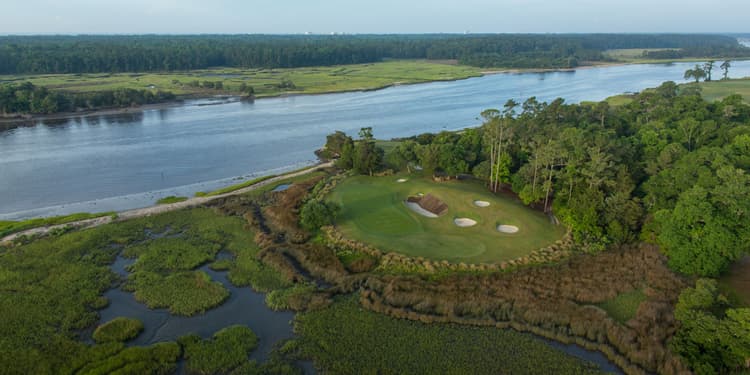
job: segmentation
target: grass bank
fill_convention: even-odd
[[[105,212],[103,213],[77,213],[68,215],[45,218],[38,218],[19,221],[0,221],[0,238],[15,233],[28,229],[38,227],[64,224],[82,220],[84,220],[113,215],[117,214],[113,212]]]
[[[420,60],[396,60],[376,63],[325,67],[313,67],[282,69],[255,69],[221,68],[172,73],[61,74],[41,75],[10,75],[0,76],[0,83],[21,82],[29,81],[38,86],[43,86],[51,89],[78,92],[92,92],[125,88],[168,91],[183,96],[238,95],[242,84],[254,87],[255,97],[266,97],[287,94],[311,94],[376,89],[398,84],[408,84],[461,79],[480,76],[480,69],[466,66],[453,65]],[[223,89],[208,89],[194,86],[194,82],[203,83],[204,81],[221,82]]]

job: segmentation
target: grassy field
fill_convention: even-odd
[[[516,258],[554,242],[562,236],[565,228],[553,226],[545,215],[529,209],[516,201],[491,194],[480,183],[454,181],[439,183],[420,177],[405,175],[401,176],[376,177],[358,176],[347,179],[336,188],[329,198],[343,206],[343,210],[337,221],[337,225],[346,236],[368,243],[385,251],[393,251],[413,256],[421,256],[432,259],[471,263],[504,261]],[[411,211],[404,203],[407,197],[418,193],[433,194],[449,206],[448,213],[438,218],[427,218]],[[464,228],[457,227],[452,220],[458,217],[469,217],[479,222],[476,226]],[[518,226],[520,230],[517,234],[504,234],[495,230],[498,223]],[[473,200],[484,200],[491,203],[491,207],[481,208],[474,205]],[[397,183],[398,178],[409,178],[406,183]]]
[[[253,87],[257,97],[273,96],[283,94],[303,93],[307,94],[359,90],[377,89],[395,84],[419,83],[431,81],[462,79],[481,75],[477,68],[417,60],[399,60],[378,63],[340,66],[285,69],[253,69],[221,68],[183,72],[160,73],[75,74],[35,75],[0,75],[0,83],[19,82],[29,81],[36,85],[56,89],[78,92],[90,92],[123,88],[141,89],[152,88],[156,90],[169,91],[179,95],[202,95],[237,94],[242,83]],[[218,90],[192,87],[188,84],[195,81],[223,82],[223,90]],[[296,88],[279,88],[283,81],[291,81]]]
[[[750,102],[750,78],[746,78],[742,79],[720,80],[715,81],[699,83],[702,90],[702,94],[706,100],[711,101],[720,100],[727,96],[734,94],[739,94],[744,98],[745,102]]]
[[[633,290],[635,291],[620,294],[616,297],[598,305],[617,321],[624,324],[635,316],[640,303],[646,300],[646,296],[642,290]]]
[[[31,228],[52,225],[59,225],[81,220],[89,219],[106,216],[115,215],[114,211],[96,214],[86,213],[77,213],[64,216],[60,216],[45,218],[38,218],[19,221],[0,221],[0,237],[2,237]]]
[[[577,374],[600,373],[593,365],[564,354],[532,336],[511,330],[444,324],[425,324],[413,321],[393,318],[361,309],[356,297],[345,297],[326,309],[300,314],[295,321],[295,330],[301,337],[294,343],[302,357],[314,359],[317,368],[327,374]]]

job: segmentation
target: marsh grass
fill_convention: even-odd
[[[122,342],[127,341],[136,337],[142,332],[144,328],[143,323],[136,319],[121,317],[117,317],[97,327],[93,333],[93,338],[97,343],[112,342]]]
[[[362,309],[355,295],[338,299],[334,304],[325,309],[299,314],[295,322],[295,330],[301,337],[288,346],[304,358],[313,358],[319,369],[331,374],[374,374],[378,373],[399,374],[574,374],[600,373],[596,366],[567,355],[529,335],[491,327],[478,327],[447,324],[426,324],[404,319],[396,319]]]
[[[648,299],[641,288],[630,292],[622,293],[618,295],[614,298],[608,301],[598,304],[598,306],[605,310],[615,320],[623,324],[635,317],[640,304]]]

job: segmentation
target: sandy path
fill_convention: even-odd
[[[116,219],[107,216],[83,220],[57,225],[32,228],[6,236],[0,239],[0,243],[8,243],[21,236],[31,236],[44,235],[58,228],[72,227],[78,229],[92,228],[112,222],[117,222],[178,210],[185,208],[197,206],[209,202],[213,200],[246,193],[277,182],[286,179],[299,176],[313,172],[321,168],[325,168],[333,166],[333,162],[329,162],[318,164],[309,168],[295,172],[278,176],[259,182],[255,184],[232,192],[208,197],[193,197],[181,202],[158,205],[118,212]]]

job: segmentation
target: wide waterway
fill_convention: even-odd
[[[314,163],[313,151],[323,144],[327,134],[339,129],[354,135],[360,127],[372,127],[377,138],[403,137],[421,133],[454,130],[478,125],[478,113],[487,108],[498,108],[510,98],[521,102],[532,95],[547,102],[561,96],[568,102],[599,100],[619,93],[639,91],[668,80],[683,82],[682,75],[693,63],[672,64],[630,65],[582,69],[572,72],[498,74],[458,81],[401,86],[376,91],[261,99],[253,103],[214,99],[190,101],[178,106],[123,115],[77,117],[4,128],[0,127],[0,220],[58,215],[76,212],[96,212],[129,209],[151,205],[159,198],[170,195],[192,195],[198,191],[211,190],[260,175],[278,173]],[[732,62],[730,77],[750,76],[750,61]]]

